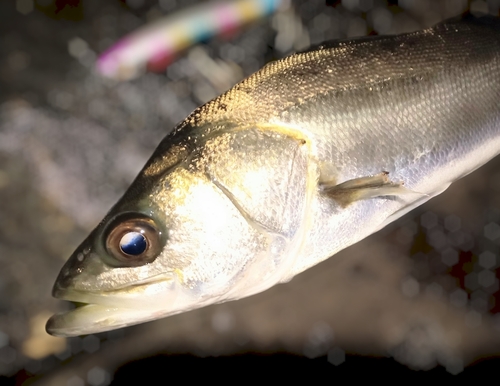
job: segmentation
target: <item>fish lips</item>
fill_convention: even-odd
[[[55,336],[68,337],[103,332],[152,320],[182,311],[182,306],[178,300],[180,292],[177,279],[174,275],[162,274],[130,285],[126,287],[111,291],[99,292],[86,292],[55,286],[53,290],[53,296],[59,299],[79,303],[75,309],[58,313],[52,316],[46,324],[46,331],[50,334]]]

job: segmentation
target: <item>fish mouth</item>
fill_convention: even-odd
[[[160,275],[140,282],[136,282],[127,287],[110,291],[96,292],[87,292],[54,286],[53,296],[59,299],[77,303],[76,308],[53,315],[46,324],[46,331],[51,335],[63,337],[68,337],[98,333],[133,325],[156,319],[181,311],[176,311],[178,294],[177,287],[177,282],[172,275]]]

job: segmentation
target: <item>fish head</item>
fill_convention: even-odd
[[[280,281],[288,279],[286,275],[300,247],[308,192],[308,152],[303,140],[271,130],[253,127],[246,129],[229,129],[207,137],[195,136],[176,142],[167,137],[122,198],[74,253],[62,269],[54,285],[53,294],[57,298],[79,303],[75,309],[54,315],[47,324],[47,331],[53,335],[70,336],[100,332],[160,318],[215,303],[241,298],[264,290]]]

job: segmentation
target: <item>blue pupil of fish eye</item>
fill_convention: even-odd
[[[121,238],[120,243],[120,248],[123,253],[134,256],[140,255],[146,251],[147,247],[147,243],[146,239],[144,235],[138,232],[128,232]]]

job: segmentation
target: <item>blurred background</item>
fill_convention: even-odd
[[[81,386],[120,385],[133,380],[147,384],[158,376],[168,382],[171,374],[189,370],[189,379],[230,379],[229,366],[243,377],[262,377],[267,368],[285,378],[304,372],[311,378],[326,375],[330,377],[389,374],[415,378],[475,378],[492,373],[500,363],[495,357],[500,351],[500,293],[499,289],[500,215],[500,159],[496,159],[455,184],[446,192],[378,233],[285,283],[255,296],[116,331],[68,339],[47,336],[43,327],[51,314],[68,306],[51,298],[51,288],[60,268],[75,248],[121,196],[162,138],[181,120],[193,110],[269,62],[326,40],[367,35],[411,32],[464,13],[499,15],[500,0],[401,0],[283,1],[254,21],[222,33],[191,40],[193,45],[154,66],[156,72],[137,71],[135,78],[122,82],[122,71],[105,78],[95,70],[96,59],[123,36],[161,18],[206,2],[189,0],[18,0],[0,2],[0,223],[0,384],[14,385],[27,384]]]

